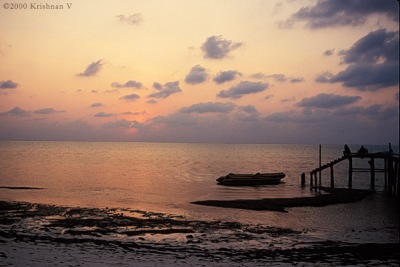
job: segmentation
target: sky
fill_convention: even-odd
[[[395,0],[251,0],[247,1],[231,0],[130,0],[108,1],[103,0],[30,2],[14,5],[8,1],[0,0],[0,140],[119,141],[180,142],[354,144],[399,144],[399,2]]]

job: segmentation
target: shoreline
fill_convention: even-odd
[[[207,200],[190,202],[192,204],[218,207],[264,211],[270,211],[287,212],[286,208],[311,206],[314,207],[320,207],[330,205],[348,203],[356,202],[361,200],[373,193],[372,191],[355,189],[334,188],[320,187],[321,190],[327,193],[311,197],[280,198],[247,199],[227,200]]]

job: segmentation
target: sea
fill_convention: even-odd
[[[375,189],[376,193],[361,201],[349,204],[340,204],[323,207],[303,207],[289,208],[287,212],[258,211],[200,206],[191,203],[200,200],[218,200],[311,197],[318,193],[309,187],[310,171],[322,164],[335,160],[343,155],[343,145],[317,144],[247,144],[123,142],[68,142],[36,141],[0,141],[0,200],[48,204],[69,207],[106,208],[123,208],[181,216],[190,220],[239,222],[244,224],[261,225],[294,229],[303,232],[307,229],[308,238],[346,242],[369,243],[399,243],[399,213],[395,212],[394,201],[384,193],[385,184],[383,173],[377,173]],[[251,187],[228,187],[216,184],[216,178],[232,173],[256,173],[283,172],[287,175],[280,184]],[[335,187],[347,187],[348,162],[346,160],[334,166]],[[355,173],[353,177],[353,189],[370,189],[370,173]],[[388,144],[384,145],[363,145],[371,152],[389,151]],[[321,181],[323,186],[330,186],[330,175],[329,170],[322,172]],[[354,167],[365,168],[369,166],[366,159],[358,159],[353,162]],[[306,173],[306,186],[301,186],[301,173]],[[357,151],[361,145],[349,145],[351,151]],[[381,169],[384,163],[377,160],[376,167]],[[392,146],[393,150],[398,154],[398,146]]]

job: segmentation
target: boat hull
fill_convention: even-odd
[[[229,174],[225,176],[219,177],[217,180],[218,184],[230,186],[247,186],[268,185],[279,184],[284,177],[285,177],[285,173],[279,172],[281,173],[266,173],[260,174],[262,173],[252,174]]]

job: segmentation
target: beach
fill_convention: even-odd
[[[304,233],[288,228],[284,228],[243,224],[236,222],[208,221],[193,221],[179,216],[126,209],[109,209],[73,208],[18,202],[2,202],[0,204],[0,261],[3,266],[177,266],[264,266],[268,264],[275,266],[289,266],[293,265],[310,266],[366,266],[399,266],[399,243],[354,243],[335,241],[301,241],[301,237]],[[280,240],[292,239],[291,247]]]

